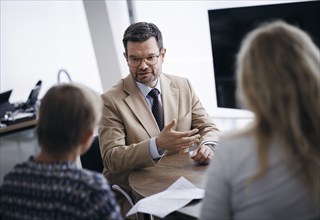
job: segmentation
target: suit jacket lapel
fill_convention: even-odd
[[[136,116],[150,137],[154,137],[158,135],[160,131],[152,113],[149,108],[149,107],[140,91],[135,82],[132,78],[130,74],[124,79],[124,83],[123,90],[128,93],[128,95],[125,99],[125,101],[131,110]]]
[[[164,110],[164,114],[165,126],[169,124],[174,118],[178,120],[178,112],[179,90],[171,85],[171,81],[163,72],[160,77],[161,83],[162,101]]]

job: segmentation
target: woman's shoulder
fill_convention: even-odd
[[[222,135],[218,145],[222,147],[233,151],[238,149],[242,151],[246,148],[251,148],[255,145],[256,141],[254,135],[248,132],[242,131],[240,132],[230,132]]]

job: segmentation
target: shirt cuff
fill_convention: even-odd
[[[215,151],[217,144],[217,142],[215,141],[206,141],[208,142],[204,142],[203,145],[206,145],[210,147],[212,151]]]
[[[150,154],[153,160],[158,159],[163,156],[164,152],[165,151],[161,151],[159,152],[157,148],[156,141],[156,137],[154,137],[150,139],[149,146],[149,148]]]

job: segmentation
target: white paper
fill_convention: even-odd
[[[174,211],[178,210],[186,205],[194,199],[202,199],[204,196],[204,190],[198,188],[190,182],[184,177],[180,177],[180,178],[164,191],[142,199],[132,207],[126,216],[129,216],[138,212],[141,212],[151,214],[163,218],[167,215]]]

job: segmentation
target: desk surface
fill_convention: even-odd
[[[180,177],[183,176],[196,186],[203,189],[205,188],[206,177],[205,173],[208,167],[207,165],[200,165],[194,162],[190,157],[189,153],[185,153],[181,154],[177,154],[168,156],[164,156],[159,163],[155,166],[147,168],[136,170],[131,173],[129,177],[129,183],[132,190],[135,195],[142,197],[146,197],[160,192],[166,189]],[[196,218],[200,217],[199,216],[200,210],[200,202],[194,203],[177,211]]]
[[[35,127],[37,123],[37,119],[35,118],[30,119],[32,120],[25,121],[10,125],[6,126],[7,127],[0,128],[0,135],[5,134],[10,132],[14,132],[20,130],[28,128]]]

